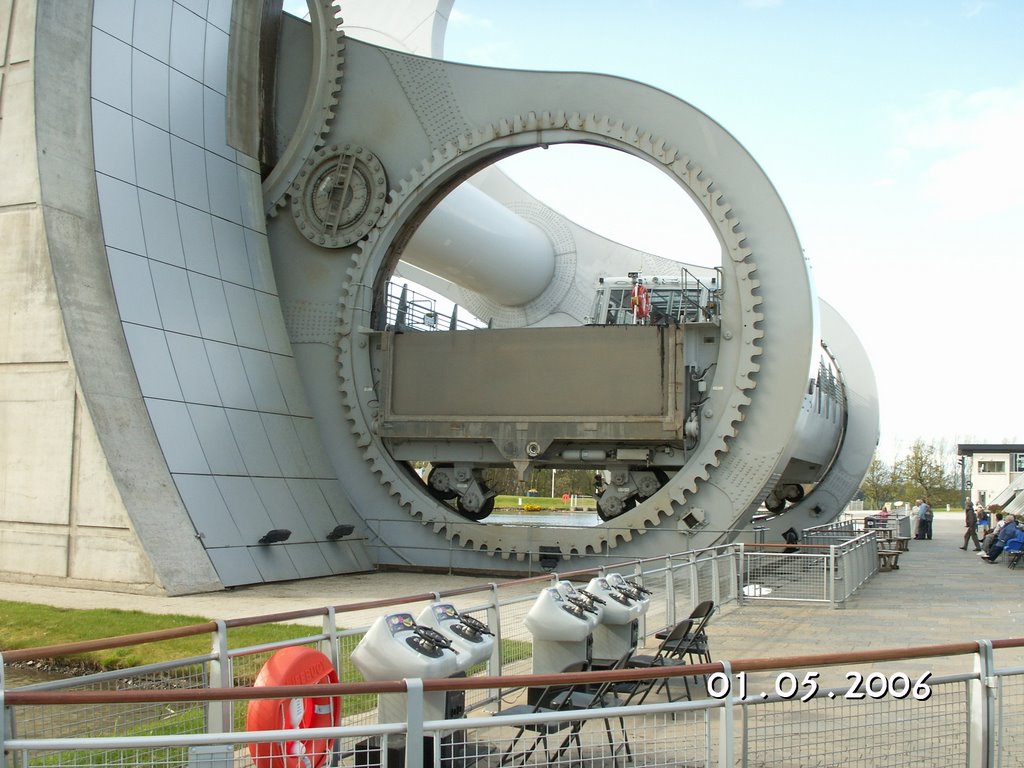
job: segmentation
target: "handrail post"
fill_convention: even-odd
[[[213,658],[210,663],[209,687],[214,688],[232,688],[231,662],[228,653],[227,628],[223,619],[215,622],[217,628],[213,636],[212,649]],[[212,732],[228,732],[233,731],[232,702],[228,700],[223,700],[218,702],[211,701],[207,708],[208,730]]]
[[[979,647],[974,659],[974,672],[978,676],[967,684],[966,702],[968,713],[967,768],[980,768],[997,765],[995,751],[996,734],[1002,732],[1003,724],[1001,707],[998,723],[995,712],[995,700],[1001,681],[994,676],[994,660],[991,640],[981,640],[977,642]]]
[[[736,590],[736,598],[738,603],[743,604],[746,596],[744,589],[746,582],[746,571],[747,559],[745,551],[745,544],[742,542],[735,542],[737,556],[736,561],[735,571],[737,579]]]
[[[5,667],[2,653],[0,653],[0,768],[6,768],[7,762],[6,756],[7,754],[6,743],[8,731],[8,716],[13,720],[13,713],[10,713],[4,702],[4,693],[6,689],[5,674]]]
[[[423,681],[419,679],[403,679],[406,686],[407,719],[405,766],[425,766],[423,753],[424,749],[424,698]]]
[[[829,544],[828,574],[826,592],[829,601],[834,609],[838,607],[836,599],[836,581],[835,576],[837,565],[837,548],[835,544]]]
[[[675,585],[673,559],[671,555],[667,555],[665,559],[666,563],[665,604],[666,626],[671,627],[675,625],[676,621],[675,590]]]
[[[493,582],[489,584],[491,597],[490,604],[487,609],[487,623],[494,633],[495,640],[488,663],[488,674],[494,676],[503,674],[503,642],[500,603],[497,583]],[[500,701],[500,689],[491,689],[490,695],[496,697]]]
[[[735,735],[735,709],[734,698],[730,690],[729,694],[724,697],[720,719],[718,764],[719,768],[732,768],[735,764],[735,747],[734,743]],[[732,681],[733,678],[731,664],[728,660],[722,660],[723,670],[726,680]],[[711,710],[705,710],[706,718]]]

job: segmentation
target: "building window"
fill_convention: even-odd
[[[1011,460],[1012,472],[1024,472],[1024,453],[1011,454]]]
[[[978,461],[978,469],[979,473],[1006,473],[1006,461]]]

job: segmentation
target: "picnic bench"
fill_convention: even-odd
[[[879,567],[879,571],[899,570],[898,562],[900,554],[902,554],[902,550],[886,550],[878,549]]]

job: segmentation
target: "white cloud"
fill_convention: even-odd
[[[455,25],[459,25],[467,27],[484,28],[492,28],[493,24],[492,20],[484,17],[477,16],[460,11],[456,6],[452,8],[449,18],[449,23]]]
[[[1019,139],[1024,133],[1024,83],[1014,88],[996,88],[970,93],[947,91],[934,94],[916,111],[898,116],[896,124],[902,135],[902,146],[890,151],[890,158],[912,158],[926,164],[921,171],[920,188],[922,196],[934,204],[938,217],[969,221],[1014,210],[1024,211],[1024,186],[1019,182],[1024,175],[1024,147]]]

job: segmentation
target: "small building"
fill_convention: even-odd
[[[976,504],[997,504],[1005,508],[1019,496],[1024,503],[1024,457],[1024,444],[958,444],[957,453],[961,458],[961,478],[965,496]]]

